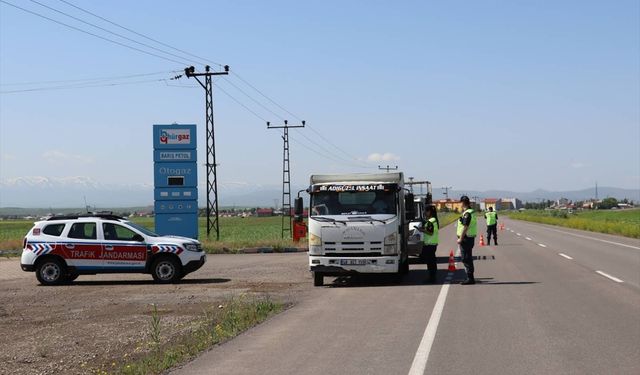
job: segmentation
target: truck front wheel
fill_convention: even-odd
[[[402,275],[407,275],[409,272],[409,261],[408,256],[403,263],[402,261],[400,266]]]
[[[321,273],[315,272],[313,272],[314,286],[318,287],[319,286],[323,286],[324,278],[324,277]]]

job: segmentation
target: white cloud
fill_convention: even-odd
[[[373,153],[369,155],[368,156],[366,160],[370,162],[379,162],[384,161],[386,162],[391,161],[395,161],[400,160],[399,156],[389,152],[384,152],[386,153]]]
[[[83,155],[74,154],[66,153],[62,151],[58,150],[50,150],[43,153],[42,156],[47,162],[54,164],[69,163],[90,164],[94,161],[92,157]]]
[[[587,167],[587,163],[586,165],[585,163],[576,161],[577,162],[573,162],[569,165],[573,168],[578,169],[582,168]]]

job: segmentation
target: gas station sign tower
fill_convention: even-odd
[[[183,125],[174,124],[170,125],[153,125],[154,151],[154,195],[155,231],[161,235],[177,235],[196,239],[198,235],[198,206],[196,138],[196,125]]]

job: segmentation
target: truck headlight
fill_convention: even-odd
[[[321,237],[313,234],[309,234],[309,246],[322,246]]]
[[[385,237],[384,242],[384,254],[396,254],[397,252],[397,237],[396,233],[393,233]]]
[[[322,255],[322,246],[321,237],[313,234],[309,234],[309,254],[312,255]]]

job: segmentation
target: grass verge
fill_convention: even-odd
[[[553,210],[548,211],[536,210],[529,210],[521,212],[514,212],[504,213],[513,219],[566,227],[576,229],[609,234],[620,235],[633,238],[640,238],[640,210],[634,209],[632,210],[625,210],[613,211],[607,210],[585,211],[571,214],[564,212]]]
[[[249,297],[242,295],[230,299],[204,312],[203,317],[193,325],[191,329],[178,337],[165,338],[161,337],[161,316],[156,308],[152,309],[150,317],[149,335],[151,340],[142,343],[139,347],[144,346],[148,348],[146,352],[140,353],[137,357],[121,363],[119,367],[113,369],[106,366],[95,370],[96,374],[140,375],[153,374],[159,374],[169,369],[185,362],[213,346],[235,337],[242,332],[264,321],[271,316],[280,312],[285,308],[284,304],[272,301],[267,297]]]
[[[448,212],[440,212],[442,213],[438,213],[438,219],[440,223],[440,227],[442,228],[454,222],[460,217],[460,213]]]

